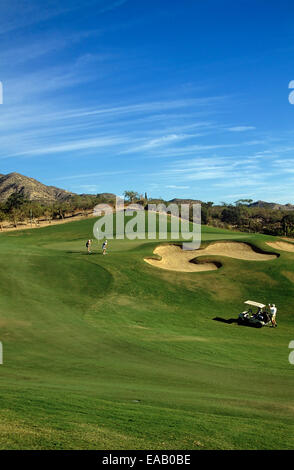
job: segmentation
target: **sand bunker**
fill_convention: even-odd
[[[267,242],[267,245],[278,250],[280,250],[290,252],[294,252],[294,244],[292,243],[280,241],[276,241],[278,242]]]
[[[253,250],[251,246],[245,243],[237,242],[229,242],[225,243],[213,243],[202,249],[189,251],[183,250],[180,246],[174,245],[165,245],[159,246],[154,250],[154,254],[158,255],[162,258],[159,260],[152,258],[145,258],[146,263],[168,270],[184,272],[198,272],[217,270],[221,265],[219,262],[197,260],[198,257],[206,255],[217,255],[229,257],[237,259],[252,261],[265,261],[274,259],[278,256],[274,254],[259,253]]]
[[[201,256],[205,254],[210,255],[217,255],[229,257],[242,260],[257,261],[266,261],[277,258],[277,255],[263,252],[258,252],[254,250],[252,246],[246,243],[238,242],[227,242],[223,243],[219,242],[217,243],[213,243],[204,248],[194,252],[199,254],[196,256]]]
[[[145,258],[145,261],[150,264],[161,268],[174,271],[187,272],[192,272],[209,271],[218,269],[217,265],[211,262],[207,263],[192,263],[191,260],[195,258],[198,250],[188,251],[182,250],[181,246],[171,245],[162,245],[164,246],[159,246],[154,250],[154,254],[161,256],[161,260],[158,260],[150,258]]]

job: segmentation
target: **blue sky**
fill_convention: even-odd
[[[294,6],[293,1],[259,0],[53,0],[0,0],[0,79],[3,84],[4,101],[0,108],[0,173],[19,172],[43,182],[79,193],[114,192],[121,195],[124,190],[134,190],[155,197],[187,197],[216,202],[247,198],[294,203],[294,106],[289,103],[289,82],[294,79]]]

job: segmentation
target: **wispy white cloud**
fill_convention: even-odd
[[[96,149],[100,148],[113,147],[128,142],[125,139],[117,137],[111,137],[113,138],[104,137],[89,139],[79,140],[62,143],[58,145],[41,147],[24,151],[21,151],[17,153],[8,155],[5,157],[26,156],[33,156],[35,155],[40,156],[44,155],[70,152],[74,152],[82,150],[91,149]]]
[[[169,189],[188,189],[191,187],[189,186],[172,185],[166,185],[165,187]]]
[[[225,100],[226,96],[208,96],[210,97],[198,98],[193,98],[177,99],[171,100],[167,99],[163,101],[148,101],[141,103],[136,103],[111,107],[102,107],[91,110],[81,110],[71,113],[70,117],[83,117],[97,115],[108,115],[117,116],[129,114],[136,115],[134,114],[139,114],[168,111],[169,110],[182,108],[195,107],[195,106],[204,107],[212,105]]]
[[[252,130],[254,130],[257,128],[253,126],[233,126],[235,127],[230,127],[226,129],[232,132],[244,132]]]
[[[103,33],[99,30],[92,30],[88,31],[80,31],[60,34],[59,32],[55,32],[54,35],[45,33],[32,37],[29,42],[24,43],[19,40],[14,43],[9,43],[5,49],[0,50],[0,62],[3,67],[11,69],[21,66],[23,63],[28,62],[53,54],[59,53],[64,49],[76,45],[84,39],[91,37],[98,36]]]
[[[211,188],[221,189],[230,188],[241,188],[246,189],[257,187],[260,189],[269,185],[269,182],[277,170],[269,168],[262,171],[262,162],[252,163],[252,157],[242,158],[242,161],[237,161],[235,156],[226,157],[214,156],[194,158],[187,160],[179,160],[174,162],[163,168],[157,176],[164,181],[172,181],[175,185],[179,186],[186,183],[195,182],[208,182]]]
[[[175,144],[200,137],[201,133],[195,134],[185,132],[199,128],[209,130],[216,125],[196,118],[195,109],[196,104],[215,102],[215,97],[152,101],[148,101],[114,106],[84,107],[70,108],[66,106],[57,106],[58,102],[51,99],[40,100],[41,96],[62,86],[66,88],[68,84],[72,85],[72,75],[77,83],[83,80],[86,74],[85,69],[82,75],[75,73],[75,66],[64,80],[62,73],[67,71],[63,66],[51,72],[50,80],[44,84],[46,74],[43,69],[41,74],[35,73],[20,83],[16,80],[9,90],[16,102],[1,109],[0,127],[2,134],[0,138],[0,158],[27,156],[57,155],[62,153],[79,151],[81,155],[86,149],[104,148],[107,153],[107,148],[116,147],[116,155],[130,154],[137,152],[144,157],[144,152],[150,152],[168,147],[173,151]],[[27,100],[33,98],[32,102],[23,104],[17,94],[21,95],[23,88]],[[79,139],[72,138],[76,135],[84,137]],[[30,93],[40,94],[38,96],[30,95]]]
[[[83,3],[79,0],[64,0],[61,2],[58,0],[46,0],[46,3],[35,0],[28,2],[25,0],[2,0],[0,6],[0,34],[4,34],[13,31],[26,28],[32,25],[37,24],[58,16],[67,14],[75,10],[76,11],[87,8],[94,13],[103,13],[122,6],[129,0],[83,0]]]
[[[56,92],[77,87],[95,80],[101,79],[104,73],[105,69],[101,64],[105,58],[98,55],[89,54],[85,54],[75,58],[71,63],[55,66],[42,68],[42,70],[36,70],[9,78],[3,80],[5,92],[5,98],[7,105],[11,106],[16,105],[22,105],[40,100],[44,102],[50,99],[52,94],[54,93],[53,97],[56,101],[58,97]],[[98,67],[92,67],[96,63]]]
[[[213,150],[215,151],[224,149],[228,149],[241,148],[247,146],[253,146],[265,144],[263,140],[250,141],[231,143],[207,144],[194,144],[182,146],[172,147],[174,148],[155,149],[152,153],[147,153],[149,154],[144,156],[150,158],[153,156],[158,158],[161,157],[173,157],[186,156],[190,155],[193,156],[200,153],[209,152]],[[197,136],[201,137],[201,134],[197,135]]]
[[[126,174],[134,173],[134,171],[127,169],[128,170],[108,171],[103,171],[87,173],[81,173],[74,175],[70,175],[59,177],[54,179],[54,181],[66,181],[71,180],[86,179],[99,177],[100,178],[107,176],[125,175]]]
[[[139,153],[143,151],[155,149],[162,147],[173,145],[177,142],[184,141],[188,139],[191,139],[201,134],[192,135],[188,134],[172,134],[168,135],[165,135],[151,140],[147,140],[140,145],[139,146],[131,147],[127,149],[120,152],[122,154]]]

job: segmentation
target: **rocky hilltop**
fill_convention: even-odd
[[[73,193],[67,191],[53,186],[47,186],[32,178],[16,173],[9,173],[11,174],[4,175],[0,174],[0,202],[5,202],[11,194],[16,193],[23,195],[27,199],[31,201],[39,201],[45,203],[49,203],[63,201],[67,199],[73,195]]]
[[[258,207],[273,210],[294,210],[294,205],[290,204],[291,203],[286,204],[282,204],[267,202],[259,200],[255,202],[254,202],[249,205],[249,207]]]

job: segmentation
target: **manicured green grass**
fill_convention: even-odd
[[[150,256],[159,242],[152,240],[109,240],[109,255],[101,256],[100,243],[94,241],[94,254],[86,255],[85,241],[92,236],[93,219],[39,229],[0,234],[0,340],[3,344],[4,364],[0,366],[0,449],[293,449],[293,418],[294,366],[288,363],[289,342],[294,339],[294,254],[283,252],[278,259],[264,262],[243,261],[213,256],[223,264],[218,271],[198,273],[167,272],[144,263],[144,256]],[[256,329],[215,321],[215,316],[225,319],[236,318],[246,299],[278,304],[278,328]],[[250,243],[274,253],[264,242],[272,237],[236,233],[203,227],[203,241],[234,239]]]

